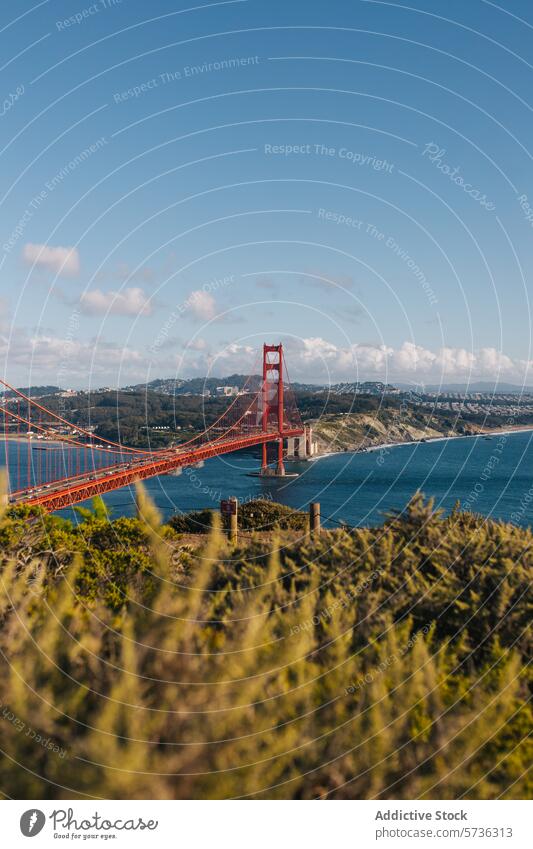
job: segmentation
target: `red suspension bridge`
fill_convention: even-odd
[[[141,450],[99,437],[97,433],[71,423],[61,415],[48,409],[32,398],[1,380],[6,390],[3,406],[5,450],[9,484],[8,500],[15,504],[39,505],[47,511],[55,511],[147,478],[172,473],[181,468],[197,464],[212,457],[255,446],[262,446],[261,475],[284,475],[284,441],[288,440],[290,456],[301,457],[310,453],[310,431],[304,427],[286,373],[282,345],[263,345],[262,378],[258,389],[247,391],[249,378],[242,391],[218,419],[195,437],[174,447],[157,450]],[[267,444],[277,442],[277,462],[272,468],[268,465]]]

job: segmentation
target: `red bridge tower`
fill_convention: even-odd
[[[262,397],[262,429],[264,433],[270,430],[273,422],[277,424],[278,458],[275,475],[285,475],[285,470],[283,460],[284,403],[283,368],[283,344],[275,345],[263,344],[263,374]],[[267,444],[265,441],[262,448],[262,459],[261,474],[265,475],[272,474],[268,467],[267,456]]]

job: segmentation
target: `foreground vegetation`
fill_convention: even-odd
[[[530,531],[457,512],[444,520],[417,496],[402,517],[391,518],[380,528],[330,531],[313,542],[298,530],[300,519],[271,534],[269,544],[258,534],[232,548],[216,525],[191,548],[177,521],[165,527],[140,489],[138,498],[139,518],[110,521],[99,502],[78,526],[22,508],[5,513],[0,526],[1,563],[0,698],[0,790],[13,798],[230,798],[523,798],[532,795],[527,773],[533,754],[527,740],[532,718],[528,701],[529,587],[533,537]],[[255,511],[272,528],[272,508],[257,504]],[[280,524],[289,519],[281,510]]]

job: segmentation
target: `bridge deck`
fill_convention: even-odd
[[[84,500],[112,491],[144,479],[167,473],[176,469],[192,465],[207,459],[280,439],[304,435],[304,428],[293,428],[281,432],[262,432],[231,439],[209,442],[187,451],[180,452],[179,448],[155,454],[151,459],[122,464],[114,469],[104,468],[92,471],[73,478],[62,479],[49,483],[36,494],[23,490],[14,493],[11,503],[22,503],[32,506],[37,505],[50,512],[69,507]]]

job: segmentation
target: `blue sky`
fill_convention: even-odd
[[[292,378],[310,381],[380,379],[434,383],[496,378],[531,384],[530,292],[533,242],[532,128],[533,12],[528,2],[419,2],[414,6],[392,2],[260,2],[194,3],[124,0],[22,2],[1,11],[2,63],[0,249],[0,316],[5,378],[20,385],[50,382],[73,387],[127,384],[159,376],[188,376],[250,370],[262,342],[284,340]]]

